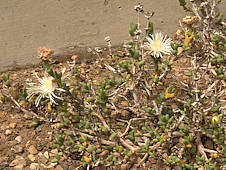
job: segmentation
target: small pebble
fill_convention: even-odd
[[[70,58],[73,60],[76,60],[78,57],[78,55],[74,55]]]
[[[19,164],[19,160],[17,159],[14,160],[8,165],[12,167],[18,165]]]
[[[13,134],[12,133],[12,131],[8,129],[5,131],[6,136],[7,135]]]
[[[58,153],[58,149],[54,149],[50,151],[51,153],[56,154]]]
[[[14,129],[16,127],[16,123],[10,123],[9,126],[10,128]]]
[[[29,152],[30,153],[34,155],[38,153],[37,149],[32,145],[31,145],[28,150]]]
[[[86,73],[84,68],[81,68],[81,71],[80,71],[82,75],[86,75],[84,74]]]
[[[44,155],[39,155],[38,158],[39,162],[40,162],[44,164],[45,164],[49,161],[48,160]]]
[[[20,170],[24,169],[24,168],[26,164],[26,163],[25,159],[21,156],[17,155],[15,159],[8,165],[15,168],[13,169],[15,170]]]
[[[51,168],[54,167],[59,163],[52,163],[48,166]]]
[[[48,151],[46,151],[45,150],[44,155],[47,159],[49,159],[49,155]]]
[[[29,153],[28,157],[32,162],[35,161],[36,157],[34,155],[30,154]]]
[[[31,163],[30,165],[30,169],[33,170],[35,170],[39,168],[39,164],[37,163]]]
[[[25,145],[27,149],[30,145],[30,141],[27,141],[26,145]]]
[[[40,165],[43,167],[49,169],[53,168],[59,163],[51,163],[51,164],[47,166],[43,164]]]
[[[18,136],[14,139],[19,143],[21,143],[22,139],[22,137],[20,136]]]
[[[123,107],[128,107],[129,105],[130,104],[126,101],[122,101],[121,104]]]
[[[165,159],[169,157],[168,156],[167,153],[165,153],[161,156]]]
[[[14,146],[11,150],[12,150],[16,153],[19,153],[23,152],[23,147],[22,147],[18,145]]]

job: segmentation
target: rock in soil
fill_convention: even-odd
[[[36,157],[34,155],[30,154],[28,156],[29,160],[33,161],[31,162],[35,161]]]
[[[12,148],[10,149],[12,150],[16,153],[22,153],[23,151],[23,147],[18,145],[17,145]]]
[[[5,134],[7,135],[11,135],[12,133],[12,131],[8,129],[6,129]]]
[[[10,128],[14,129],[16,127],[16,123],[10,123],[9,126]]]
[[[32,145],[31,145],[28,150],[29,152],[30,153],[34,155],[38,153],[37,149]]]
[[[21,143],[22,139],[22,137],[20,136],[18,136],[14,139],[19,143]]]
[[[15,168],[13,169],[15,170],[20,170],[24,169],[24,168],[26,164],[26,163],[25,159],[21,156],[17,155],[15,159],[8,165]]]
[[[44,154],[45,158],[49,159],[49,155],[48,151],[45,151]]]
[[[30,169],[33,170],[35,170],[39,168],[39,164],[37,163],[31,163],[30,165]]]

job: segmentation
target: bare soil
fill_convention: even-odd
[[[30,169],[34,167],[41,169],[73,169],[79,166],[80,160],[79,154],[71,159],[66,159],[63,155],[58,164],[52,164],[50,160],[54,159],[54,155],[59,151],[53,148],[53,141],[55,138],[55,133],[59,124],[51,120],[57,119],[55,113],[54,115],[55,110],[50,114],[46,113],[45,108],[42,107],[38,109],[27,103],[18,103],[26,109],[28,112],[21,111],[10,98],[10,96],[17,101],[21,101],[19,95],[25,87],[25,82],[31,82],[34,78],[34,74],[43,72],[43,67],[39,65],[34,68],[22,69],[11,71],[10,80],[10,88],[6,87],[2,80],[0,82],[2,93],[6,96],[8,92],[10,94],[3,104],[1,104],[0,111],[0,136],[0,169],[8,169],[15,168]],[[82,76],[91,81],[95,86],[104,80],[103,78],[108,75],[108,72],[104,71],[101,65],[97,62],[96,58],[84,57],[80,57],[76,60],[77,66]],[[105,121],[114,129],[119,129],[122,133],[126,128],[126,123],[117,121],[119,119],[129,120],[134,117],[128,113],[130,112],[122,112],[122,113],[104,116]],[[156,157],[157,158],[150,158],[145,162],[144,169],[151,167],[154,169],[164,169],[168,167],[163,167],[162,161]],[[177,76],[183,75],[183,68],[187,68],[189,67],[187,59],[180,59],[175,65],[173,69]],[[46,120],[35,128],[30,126],[33,121],[33,115],[31,112],[35,113]],[[139,157],[137,158],[133,158],[126,164],[122,165],[126,167],[134,167],[132,166],[143,158]],[[60,70],[64,67],[69,67],[66,62],[63,63],[56,61],[53,67]],[[122,51],[115,51],[119,61],[124,57],[120,57]],[[101,134],[98,138],[105,139],[105,135]],[[121,105],[128,105],[124,101],[118,104]],[[140,126],[138,121],[132,126]],[[106,60],[111,59],[107,55]],[[123,168],[122,167],[110,167],[113,168]],[[30,148],[34,146],[34,150]],[[106,157],[106,153],[102,155]],[[106,169],[106,167],[102,167],[102,169]],[[140,121],[141,125],[142,121]]]

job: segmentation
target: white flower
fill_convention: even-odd
[[[153,35],[152,34],[150,39],[150,37],[145,38],[149,41],[144,43],[144,49],[148,50],[148,54],[149,54],[155,57],[156,58],[161,58],[163,54],[169,55],[171,53],[172,49],[170,43],[171,43],[171,39],[169,37],[168,40],[166,34],[165,36],[160,32],[158,33],[157,33]]]
[[[38,95],[38,96],[35,101],[36,108],[39,104],[41,99],[44,98],[49,98],[50,100],[51,105],[52,103],[57,104],[54,100],[54,98],[56,98],[62,100],[64,99],[60,97],[59,97],[54,94],[55,89],[56,90],[64,92],[65,90],[57,87],[57,83],[55,81],[54,83],[54,78],[50,76],[46,76],[42,78],[39,78],[37,75],[40,84],[37,85],[36,83],[29,83],[27,84],[31,86],[27,88],[27,92],[28,94],[27,98],[30,100],[34,95]]]

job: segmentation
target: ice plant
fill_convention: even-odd
[[[164,55],[162,54],[169,55],[171,53],[172,49],[170,43],[171,43],[171,39],[169,38],[167,38],[166,34],[165,36],[160,32],[158,33],[153,34],[155,35],[151,35],[151,37],[147,37],[148,42],[145,42],[144,45],[144,49],[147,50],[147,53],[155,58],[160,58]]]
[[[29,83],[27,84],[31,86],[29,87],[27,87],[27,91],[28,95],[27,98],[30,100],[34,95],[38,95],[38,96],[35,101],[36,108],[38,106],[42,98],[49,98],[51,104],[57,104],[54,99],[55,98],[62,100],[63,100],[62,98],[55,95],[54,92],[55,90],[62,91],[64,92],[65,90],[61,88],[58,88],[57,83],[55,82],[53,77],[49,76],[45,76],[42,78],[40,78],[37,76],[39,80],[39,84],[33,83]]]

